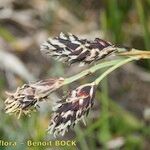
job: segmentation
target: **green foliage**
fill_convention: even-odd
[[[4,38],[6,41],[11,42],[15,41],[15,36],[13,36],[13,34],[8,31],[6,27],[5,29],[5,27],[0,25],[0,37]]]

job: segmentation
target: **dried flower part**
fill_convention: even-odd
[[[80,39],[74,35],[72,34],[68,34],[60,33],[60,35],[59,36],[54,38],[50,38],[41,45],[41,52],[47,56],[52,56],[61,61],[63,61],[71,64],[74,63],[78,62],[82,65],[91,63],[98,60],[102,59],[106,57],[110,54],[116,51],[116,47],[109,42],[105,41],[101,39],[97,38],[93,41],[89,41],[85,39]]]
[[[5,101],[6,108],[5,106],[6,113],[7,113],[14,114],[12,113],[18,114],[18,117],[20,117],[21,113],[27,114],[31,112],[32,108],[36,108],[37,105],[38,107],[38,102],[42,101],[47,99],[50,93],[59,88],[62,84],[64,80],[63,78],[59,78],[57,79],[50,79],[42,80],[38,82],[31,84],[26,84],[21,87],[17,88],[16,92],[14,93],[6,93],[8,94],[8,98]]]
[[[78,121],[82,119],[84,122],[84,118],[85,114],[87,116],[90,109],[92,107],[96,89],[95,85],[91,84],[85,84],[73,90],[64,98],[60,101],[58,103],[54,108],[54,112],[52,115],[52,116],[48,130],[50,134],[54,133],[54,136],[59,135],[59,134],[64,135],[67,130],[71,127],[69,126],[74,126]]]

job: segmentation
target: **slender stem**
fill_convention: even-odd
[[[144,59],[148,58],[149,60],[150,56],[150,51],[145,51],[132,48],[130,51],[125,51],[125,49],[123,48],[118,48],[118,53],[115,53],[119,56],[138,56],[142,59]]]
[[[122,61],[121,61],[115,65],[110,68],[106,71],[93,82],[97,85],[98,85],[100,81],[110,73],[119,67],[131,61],[139,59],[139,57],[131,57],[127,59],[125,59]]]
[[[109,61],[102,63],[98,64],[90,68],[83,71],[82,72],[75,75],[71,77],[65,79],[65,82],[64,80],[63,85],[65,85],[73,82],[89,74],[91,74],[100,69],[111,66],[117,64],[124,59],[118,59],[116,60]]]

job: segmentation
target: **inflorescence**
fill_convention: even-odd
[[[58,102],[56,106],[54,108],[54,113],[51,119],[50,124],[48,130],[50,133],[54,133],[54,135],[60,134],[64,135],[65,133],[70,127],[76,125],[79,120],[83,120],[84,124],[85,123],[84,116],[87,116],[89,112],[89,111],[93,105],[95,94],[96,88],[94,84],[86,84],[81,86],[69,92],[68,95],[63,98],[62,99],[62,100]]]
[[[6,113],[13,114],[13,113],[18,114],[18,119],[22,113],[27,114],[28,114],[32,111],[30,110],[36,110],[31,108],[36,108],[36,107],[40,101],[43,101],[48,99],[49,94],[60,87],[64,80],[63,78],[59,78],[51,79],[52,78],[44,80],[38,82],[29,84],[25,84],[21,87],[18,87],[15,93],[9,93],[7,92],[8,97],[5,101],[6,108],[5,106]]]
[[[73,90],[70,90],[67,95],[63,96],[61,100],[57,102],[56,106],[53,107],[53,111],[48,129],[48,133],[54,134],[54,136],[59,135],[64,135],[67,130],[72,126],[76,124],[81,120],[83,120],[85,124],[84,117],[88,115],[89,111],[93,105],[97,86],[102,79],[109,73],[118,67],[126,63],[136,59],[138,57],[130,59],[123,60],[125,61],[117,60],[121,62],[120,63],[111,65],[115,65],[107,71],[102,74],[99,78],[91,83],[88,83],[80,86]],[[54,57],[60,61],[66,62],[69,64],[75,63],[79,63],[83,65],[92,63],[104,58],[112,54],[120,53],[120,48],[118,48],[114,45],[109,42],[105,41],[101,39],[97,38],[93,41],[90,41],[86,39],[81,39],[72,34],[68,34],[60,33],[59,37],[50,38],[41,45],[41,52],[47,56],[51,56]],[[22,113],[29,114],[38,106],[41,101],[48,100],[48,96],[59,88],[66,84],[72,83],[73,81],[77,80],[80,74],[80,77],[84,77],[85,71],[84,73],[78,74],[72,77],[65,79],[61,77],[59,78],[51,78],[37,82],[33,83],[26,84],[21,87],[17,88],[16,93],[7,93],[8,97],[5,101],[5,107],[6,113],[13,114],[18,114],[18,118]],[[95,66],[95,71],[103,67],[100,67]],[[108,67],[109,63],[108,65],[104,64]],[[86,73],[89,74],[89,72]]]
[[[104,58],[112,53],[116,51],[116,49],[115,45],[111,44],[111,43],[98,38],[97,38],[93,41],[89,41],[86,39],[80,39],[74,35],[69,33],[69,34],[60,33],[60,35],[59,36],[54,38],[50,38],[41,45],[41,52],[45,55],[50,56],[48,55],[55,57],[57,60],[69,63],[71,64],[76,63],[80,63],[80,65],[90,64],[91,63]]]

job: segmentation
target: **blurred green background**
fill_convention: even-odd
[[[70,67],[64,64],[59,63],[52,59],[45,59],[40,53],[40,44],[50,36],[55,36],[62,32],[70,32],[81,37],[94,40],[95,37],[103,38],[119,45],[124,45],[144,50],[150,50],[150,0],[62,0],[0,0],[0,96],[0,140],[13,141],[17,141],[17,147],[9,147],[0,146],[0,150],[6,149],[10,150],[14,149],[18,150],[33,149],[39,150],[48,149],[60,149],[99,150],[103,149],[126,150],[148,150],[150,146],[150,95],[149,91],[150,87],[150,78],[149,74],[150,68],[150,60],[139,61],[135,64],[130,65],[116,71],[103,82],[97,91],[95,104],[87,119],[87,126],[84,126],[82,122],[63,137],[57,138],[57,140],[76,140],[78,147],[27,147],[26,141],[30,139],[34,141],[42,141],[55,140],[52,135],[47,135],[46,132],[50,118],[51,110],[51,105],[60,97],[60,93],[55,93],[51,95],[48,104],[43,103],[39,111],[31,115],[31,117],[23,116],[18,121],[17,117],[5,114],[4,107],[4,101],[6,97],[5,91],[13,91],[24,83],[53,76],[70,76],[80,71],[83,68],[77,67]],[[68,86],[74,88],[81,84],[92,80],[97,75],[94,75],[83,80]],[[101,72],[98,72],[98,76]]]

